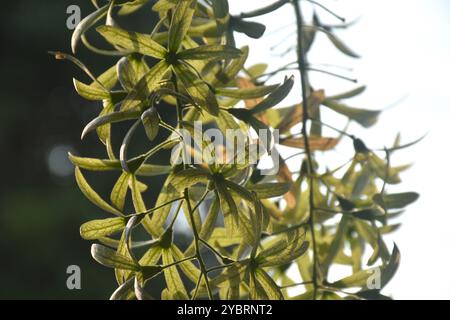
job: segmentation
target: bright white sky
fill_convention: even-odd
[[[316,47],[310,53],[310,63],[330,63],[353,68],[353,73],[338,69],[329,69],[356,77],[360,83],[368,85],[368,89],[364,95],[348,102],[355,107],[384,109],[399,101],[394,107],[385,111],[376,127],[366,131],[355,125],[350,130],[362,138],[370,147],[382,147],[391,144],[398,131],[402,132],[403,142],[411,141],[427,133],[426,139],[416,146],[394,154],[393,164],[414,163],[413,167],[402,175],[403,183],[398,187],[389,187],[389,191],[418,191],[421,195],[420,200],[408,208],[401,218],[402,228],[392,237],[398,245],[402,254],[402,261],[398,274],[385,290],[386,294],[391,294],[397,299],[450,299],[450,276],[446,275],[450,264],[450,212],[447,201],[448,191],[446,183],[450,177],[446,161],[449,154],[448,128],[450,117],[450,40],[450,0],[318,0],[349,20],[360,18],[359,22],[350,29],[338,32],[342,39],[364,58],[357,60],[345,58],[322,38],[318,39]],[[292,25],[278,32],[270,32],[295,21],[291,6],[285,6],[268,20],[264,17],[254,20],[266,23],[268,30],[263,40],[251,41],[245,37],[238,37],[238,43],[254,46],[250,56],[250,63],[267,62],[274,66],[279,66],[295,60],[294,54],[279,58],[275,54],[295,44],[295,35],[288,38],[272,53],[268,49],[282,40],[296,26]],[[313,85],[322,87],[330,94],[353,88],[354,84],[317,74],[311,74]],[[236,14],[242,11],[248,11],[271,3],[275,0],[230,0],[231,12]],[[340,22],[318,8],[317,10],[325,22],[334,23]],[[345,150],[335,153],[333,158],[343,160],[347,159]],[[324,121],[337,125],[342,122],[338,118],[331,116]],[[292,93],[287,102],[298,102],[300,95]]]

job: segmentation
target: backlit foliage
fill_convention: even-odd
[[[398,228],[390,221],[419,196],[414,193],[388,193],[389,185],[400,183],[399,175],[407,166],[393,167],[390,163],[390,154],[403,147],[397,139],[392,147],[375,151],[344,129],[336,129],[320,120],[323,112],[337,113],[366,128],[375,124],[380,112],[350,107],[344,101],[363,92],[364,86],[332,97],[309,83],[307,56],[317,33],[323,33],[341,53],[354,58],[358,56],[334,34],[335,27],[322,24],[317,13],[309,20],[302,16],[301,5],[306,1],[280,0],[269,6],[238,16],[229,15],[228,0],[158,0],[152,6],[160,19],[146,35],[120,28],[120,17],[144,8],[149,0],[92,1],[97,8],[77,26],[72,38],[72,51],[83,45],[96,54],[117,57],[117,63],[100,75],[93,75],[85,65],[72,55],[56,52],[55,58],[69,60],[85,71],[91,82],[87,83],[74,79],[75,89],[83,98],[101,103],[103,107],[97,117],[87,124],[81,136],[97,135],[104,149],[104,159],[68,155],[75,166],[76,181],[86,198],[111,217],[87,222],[81,226],[81,237],[98,242],[92,245],[92,257],[106,267],[114,268],[118,288],[112,295],[112,299],[202,299],[385,299],[380,291],[393,276],[399,264],[400,254],[396,245],[391,251],[382,237]],[[246,131],[272,128],[280,131],[279,144],[298,149],[298,168],[292,169],[281,156],[278,174],[264,176],[254,164],[200,164],[156,165],[152,159],[181,141],[176,129],[192,130],[194,121],[200,121],[211,127]],[[235,47],[234,33],[242,33],[251,38],[261,38],[266,27],[248,19],[265,14],[270,21],[270,13],[285,5],[291,6],[297,22],[297,61],[290,69],[304,89],[298,104],[286,107],[280,104],[292,90],[294,77],[286,78],[283,83],[267,85],[264,80],[287,69],[270,65],[276,73],[268,73],[264,64],[246,65],[250,47]],[[336,148],[345,143],[353,144],[354,152],[346,163],[334,168],[316,160],[316,155]],[[86,171],[96,171],[100,180],[104,171],[115,172],[117,181],[112,185],[109,198],[96,192],[87,180]],[[155,204],[148,202],[146,190],[153,187],[148,177],[158,175],[168,176]],[[182,249],[174,227],[184,214],[193,242]],[[131,151],[140,127],[144,127],[149,150],[133,157]],[[113,145],[112,132],[119,121],[129,125],[120,145]],[[349,275],[337,281],[330,281],[331,266],[348,265]],[[96,31],[110,44],[109,49],[101,49],[91,43],[87,36]],[[161,108],[176,108],[177,122],[162,118]],[[158,277],[164,280],[164,288],[156,296],[151,286]],[[337,133],[331,137],[321,135],[324,125]],[[147,239],[141,239],[140,227],[146,231]],[[159,145],[151,142],[157,138],[165,137]],[[302,289],[296,295],[290,288]]]

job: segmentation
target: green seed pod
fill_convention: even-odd
[[[141,120],[144,126],[146,134],[149,140],[154,140],[158,133],[159,129],[160,118],[158,113],[156,109],[152,106],[151,108],[145,111],[141,116]]]

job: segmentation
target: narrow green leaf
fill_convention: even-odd
[[[116,232],[123,230],[125,227],[125,219],[121,217],[117,217],[113,218],[110,218],[97,220],[93,220],[85,223],[80,227],[80,234],[83,239],[88,240],[93,240],[108,236]]]
[[[332,286],[338,288],[343,288],[362,287],[366,287],[368,278],[376,272],[374,267],[366,270],[362,270],[342,279],[333,283]]]
[[[229,97],[239,99],[254,99],[263,97],[275,90],[279,85],[272,85],[270,86],[258,86],[254,88],[235,89],[221,88],[216,88],[216,94],[220,96]]]
[[[183,300],[188,299],[188,295],[180,276],[176,265],[168,268],[164,268],[164,275],[166,282],[168,290],[172,293],[174,298]],[[167,265],[171,264],[175,262],[170,249],[162,249],[162,255],[163,265]]]
[[[258,198],[260,199],[264,199],[281,196],[290,190],[291,186],[291,183],[261,183],[256,185],[248,186],[248,190],[256,192]]]
[[[328,251],[324,260],[321,265],[324,270],[327,270],[342,248],[344,244],[345,238],[346,233],[348,229],[348,217],[344,215],[341,219],[337,227],[332,241],[329,247]]]
[[[131,14],[135,12],[140,9],[150,1],[148,0],[136,0],[132,1],[129,1],[121,6],[120,10],[118,11],[118,15],[123,16]]]
[[[233,59],[238,57],[243,53],[239,50],[231,46],[223,45],[203,45],[198,47],[181,51],[178,55],[178,59],[189,60],[210,60],[212,61],[228,59]]]
[[[117,83],[118,81],[118,76],[116,71],[116,67],[114,64],[113,66],[109,68],[105,71],[99,76],[97,77],[97,81],[94,81],[88,86],[99,89],[100,88],[105,88],[108,90],[112,90]],[[99,84],[100,82],[102,85],[101,87]]]
[[[237,234],[231,234],[224,228],[216,227],[213,231],[209,239],[209,243],[213,244],[215,246],[223,247],[227,247],[238,244],[242,242],[242,236]]]
[[[384,269],[383,270],[381,276],[381,288],[385,287],[394,276],[398,269],[400,263],[400,259],[401,257],[400,252],[396,244],[394,242],[394,247],[390,258],[388,263]]]
[[[377,231],[373,227],[373,226],[362,220],[354,220],[354,224],[355,228],[358,233],[373,249],[373,254],[369,260],[368,265],[373,265],[373,264],[379,256],[385,261],[385,260],[389,259],[390,255],[388,250],[383,239],[378,237]]]
[[[168,43],[169,51],[170,52],[176,53],[179,49],[184,38],[188,31],[192,21],[194,14],[197,1],[195,0],[182,0],[184,1],[179,1],[174,10],[174,11],[169,29]]]
[[[276,89],[265,99],[259,103],[251,109],[251,113],[254,114],[264,111],[275,106],[287,97],[293,86],[294,80],[293,76],[292,76]]]
[[[92,171],[103,171],[122,170],[119,160],[99,159],[78,157],[73,155],[69,153],[69,159],[73,164],[81,169]],[[144,164],[139,169],[136,173],[136,175],[145,176],[152,176],[163,175],[167,174],[172,170],[171,166],[162,165]]]
[[[244,277],[245,272],[248,268],[249,260],[245,260],[236,263],[225,269],[223,273],[214,278],[210,282],[211,286],[216,287],[221,287],[228,286],[233,283],[237,282],[238,286],[242,281]],[[204,292],[202,293],[206,293],[204,285],[200,288],[199,293]]]
[[[333,33],[328,31],[326,33],[329,39],[336,48],[344,54],[353,58],[360,58],[360,55],[356,53],[350,48],[339,38]]]
[[[173,66],[174,70],[178,78],[189,95],[200,107],[204,109],[212,115],[217,117],[219,110],[217,100],[210,88],[203,80],[199,79],[197,75],[188,67],[182,63],[178,63]]]
[[[196,267],[192,261],[188,260],[178,264],[178,266],[184,274],[192,283],[196,283],[200,274],[200,269]],[[187,253],[183,254],[183,252],[174,244],[173,243],[170,249],[173,257],[176,261],[179,261],[183,259],[187,256],[189,256]]]
[[[123,211],[125,203],[127,191],[128,191],[128,185],[130,177],[128,173],[125,172],[121,174],[121,175],[114,186],[111,193],[110,198],[113,205],[120,210]]]
[[[256,219],[253,212],[249,212],[249,218],[245,213],[241,212],[239,216],[239,222],[238,229],[239,227],[239,232],[242,236],[243,241],[241,245],[243,244],[251,246],[255,251],[258,246],[258,242],[260,238],[261,228],[261,219]]]
[[[164,59],[167,52],[165,48],[155,41],[154,41],[150,35],[139,33],[127,31],[120,28],[105,25],[97,28],[97,30],[108,42],[112,44],[120,47],[130,52],[138,53],[160,59]]]
[[[170,183],[173,187],[179,191],[181,191],[194,185],[198,183],[203,183],[207,184],[211,179],[211,175],[207,172],[203,170],[199,169],[187,169],[179,172],[174,175],[171,179]]]
[[[229,7],[228,0],[213,0],[212,3],[214,15],[219,33],[221,34],[225,31],[226,27],[227,26],[230,19],[229,11]]]
[[[365,86],[361,86],[352,90],[339,94],[327,97],[327,99],[332,100],[336,100],[347,99],[352,98],[358,95],[359,95],[365,91],[367,87]]]
[[[355,237],[351,237],[350,242],[351,249],[352,255],[351,254],[352,260],[352,269],[353,273],[359,272],[361,270],[362,262],[362,258],[364,253],[365,245],[364,241],[357,234]]]
[[[69,152],[69,160],[76,166],[86,170],[95,171],[102,171],[117,170],[121,169],[119,160],[100,159],[88,158],[78,157],[73,155]]]
[[[419,194],[414,192],[407,192],[403,193],[398,193],[385,195],[381,196],[380,194],[376,194],[373,199],[376,203],[387,209],[401,209],[416,201],[419,197]]]
[[[379,271],[381,277],[380,282],[380,286],[381,288],[385,287],[387,283],[391,280],[398,268],[400,261],[400,253],[397,246],[394,243],[394,248],[389,260],[387,264],[380,267],[376,267],[361,271],[357,272],[334,283],[333,282],[333,287],[341,288],[345,288],[358,287],[367,288],[368,284],[369,278],[373,276]]]
[[[261,142],[267,150],[271,150],[272,142],[272,134],[270,129],[266,124],[259,120],[254,117],[250,117],[248,120],[248,124],[255,130],[261,140]]]
[[[375,208],[366,208],[368,209],[363,209],[355,211],[354,210],[351,214],[356,218],[370,221],[377,220],[381,220],[383,217],[383,213],[379,210]]]
[[[231,61],[231,63],[227,66],[225,70],[221,70],[218,74],[215,75],[214,79],[211,80],[213,85],[219,82],[223,85],[227,85],[231,82],[234,81],[239,72],[241,72],[244,66],[249,54],[249,46],[245,46],[240,49],[242,53],[240,57]]]
[[[139,182],[134,175],[131,175],[131,177],[129,181],[129,185],[132,193],[132,198],[134,207],[136,212],[145,212],[147,209],[142,197],[140,188],[138,186],[138,182]]]
[[[199,233],[199,237],[204,240],[208,241],[215,229],[220,207],[219,198],[215,196],[215,198],[209,209],[208,213]],[[196,242],[192,241],[190,247],[184,252],[187,256],[195,254],[195,243]]]
[[[239,198],[246,200],[253,208],[258,199],[255,198],[253,193],[249,190],[232,181],[225,179],[224,178],[223,184],[228,188]]]
[[[248,123],[252,115],[250,111],[250,110],[242,108],[231,108],[226,111],[238,119],[247,123]]]
[[[235,202],[232,196],[223,182],[219,181],[215,181],[216,190],[220,200],[220,206],[223,213],[225,226],[230,236],[235,233],[234,232],[238,230],[239,223],[239,219],[238,210]]]
[[[135,73],[131,64],[127,57],[122,57],[124,58],[120,59],[116,66],[117,66],[117,74],[119,78],[120,83],[125,90],[129,91],[133,90],[134,86],[136,85],[135,80]]]
[[[343,115],[357,122],[362,126],[368,128],[375,124],[381,111],[377,110],[370,110],[354,108],[350,107],[346,105],[333,100],[326,99],[323,104],[334,111]]]
[[[404,144],[400,145],[400,143],[396,143],[393,147],[385,149],[380,150],[382,151],[386,151],[391,153],[391,154],[395,151],[402,149],[408,148],[416,144],[424,139],[426,135],[423,135],[423,136],[411,142]]]
[[[255,271],[254,276],[256,291],[258,291],[257,298],[265,300],[285,300],[282,293],[278,286],[274,281],[263,269],[257,268]]]
[[[149,69],[142,56],[137,57],[134,55],[130,55],[120,59],[116,66],[118,78],[123,88],[127,90],[128,92],[132,91],[135,86],[139,81],[149,70]]]
[[[147,266],[157,265],[159,263],[162,253],[162,249],[160,246],[156,245],[151,247],[150,247],[141,258],[139,261],[139,264],[144,267]]]
[[[172,168],[170,165],[160,165],[148,164],[144,164],[140,166],[140,167],[135,173],[136,175],[141,176],[152,176],[165,175],[171,172]]]
[[[139,81],[135,86],[130,92],[123,102],[121,106],[121,111],[130,110],[139,107],[142,109],[142,107],[147,105],[147,99],[151,93],[159,86],[161,81],[168,71],[169,66],[165,60],[161,60],[148,71]]]
[[[285,264],[294,260],[302,255],[307,251],[309,244],[308,242],[304,240],[305,234],[305,229],[300,228],[288,232],[279,236],[277,236],[277,240],[268,247],[260,252],[259,253],[256,258],[258,264],[262,267],[281,265]]]
[[[126,229],[128,228],[125,228],[121,236],[116,250],[116,254],[125,258],[131,261],[133,261],[134,264],[138,265],[138,261],[135,259],[134,255],[132,255],[129,249],[129,243],[126,242],[129,240],[129,231],[127,235]],[[115,272],[116,281],[120,284],[124,283],[125,282],[130,278],[132,274],[130,270],[125,268],[115,268],[114,272]]]
[[[243,33],[249,37],[251,38],[258,39],[264,35],[266,28],[266,26],[260,23],[255,22],[251,21],[246,21],[242,19],[236,18],[231,20],[231,28],[238,32]]]
[[[81,82],[74,78],[73,81],[75,89],[79,95],[88,100],[95,101],[99,101],[105,99],[110,98],[110,93],[106,91],[102,88],[99,88],[87,85]]]
[[[178,0],[159,0],[153,5],[152,10],[157,12],[164,13],[176,6]]]
[[[405,168],[399,167],[399,168],[391,167],[387,170],[387,163],[373,152],[370,152],[368,158],[368,164],[371,170],[372,169],[376,176],[390,184],[397,184],[401,182],[400,178],[398,173],[408,167],[407,165]]]
[[[172,205],[164,205],[180,196],[178,193],[174,192],[170,184],[173,176],[173,174],[169,174],[159,194],[156,202],[155,207],[163,206],[154,212],[152,217],[150,218],[147,217],[144,221],[148,221],[147,226],[154,238],[159,238],[164,232],[164,226],[169,215],[171,211]]]
[[[92,188],[88,183],[86,180],[78,167],[76,167],[75,170],[75,175],[77,183],[80,189],[85,196],[94,204],[100,208],[106,211],[118,216],[122,216],[123,214],[119,211],[110,205],[99,196]]]

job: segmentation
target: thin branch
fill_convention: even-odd
[[[358,82],[358,80],[353,78],[348,77],[335,73],[325,70],[316,68],[308,67],[308,70],[311,71],[322,73],[335,77],[341,79],[351,82],[356,83]]]
[[[123,216],[126,218],[130,218],[134,216],[146,215],[152,213],[157,210],[162,208],[173,203],[184,199],[184,197],[178,197],[178,198],[171,200],[163,204],[156,207],[150,209],[146,211],[127,215]]]
[[[227,261],[232,261],[232,260],[224,256],[219,252],[212,246],[206,241],[204,239],[200,238],[199,239],[200,243],[201,242],[218,257],[220,258],[222,262]],[[228,262],[227,266],[229,264]]]
[[[303,47],[303,27],[304,23],[299,2],[296,0],[292,0],[296,18],[297,26],[297,57],[299,70],[301,78],[302,98],[303,114],[301,131],[303,136],[307,161],[307,171],[309,179],[309,214],[308,223],[311,233],[311,238],[313,266],[312,270],[313,292],[313,299],[317,300],[317,292],[318,284],[317,269],[318,259],[315,234],[314,209],[314,170],[311,151],[309,143],[309,138],[307,130],[307,126],[309,118],[308,99],[309,83],[307,73],[307,65],[306,54]]]
[[[187,257],[182,259],[166,265],[162,266],[163,270],[164,269],[175,266],[184,262],[196,259],[196,256],[190,256],[192,257]]]
[[[305,282],[291,284],[289,285],[281,286],[278,288],[282,289],[285,289],[297,286],[312,284],[313,284],[313,281],[303,281]]]
[[[194,241],[197,260],[198,260],[201,272],[205,278],[205,283],[207,290],[209,299],[213,301],[213,296],[208,277],[207,276],[206,267],[200,252],[199,237],[200,239],[198,232],[195,222],[193,211],[191,207],[190,201],[189,198],[189,190],[186,188],[184,191],[184,195],[186,199],[188,210],[189,217],[194,237]]]
[[[201,277],[204,276],[209,299],[213,301],[213,296],[206,271],[206,267],[200,252],[199,240],[199,236],[195,222],[194,216],[194,212],[191,206],[188,188],[185,188],[183,194],[186,201],[187,208],[188,210],[188,214],[191,225],[194,238],[195,249],[196,255],[195,253],[196,258],[199,263],[201,273],[199,279],[198,284],[199,285],[201,281]],[[183,115],[182,104],[179,98],[180,97],[176,97],[176,104],[178,125],[182,126]],[[172,75],[172,81],[176,91],[178,91],[177,81],[175,73]],[[198,285],[195,291],[195,296],[198,290]],[[184,162],[183,166],[186,168],[186,164]]]
[[[339,20],[344,23],[346,22],[346,19],[343,17],[337,14],[331,10],[327,7],[316,1],[312,0],[305,0],[319,7],[333,16]]]
[[[251,18],[267,14],[272,12],[278,9],[288,3],[289,3],[290,0],[279,0],[265,7],[260,8],[250,12],[244,13],[239,14],[238,18]]]

